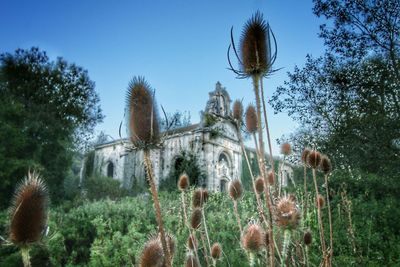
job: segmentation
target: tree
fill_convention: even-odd
[[[50,188],[53,202],[59,199],[63,194],[61,186],[66,172],[71,163],[72,150],[80,147],[91,135],[96,124],[103,119],[99,105],[99,99],[94,89],[94,82],[90,80],[87,71],[74,64],[70,64],[60,57],[54,62],[49,60],[45,52],[41,51],[36,47],[29,50],[17,49],[14,54],[6,53],[0,55],[0,122],[0,161],[1,193],[1,203],[6,204],[16,183],[22,178],[29,168],[39,169]]]
[[[299,146],[314,145],[330,155],[339,166],[351,166],[377,173],[398,171],[399,149],[398,142],[400,135],[400,92],[399,57],[400,39],[399,35],[400,25],[400,5],[398,1],[383,0],[379,1],[337,0],[314,0],[314,11],[317,16],[323,16],[333,23],[321,25],[321,36],[325,41],[327,52],[325,56],[315,59],[308,55],[304,68],[295,67],[294,71],[288,73],[288,79],[283,86],[278,87],[270,102],[277,113],[285,111],[302,125],[302,129],[292,137]]]

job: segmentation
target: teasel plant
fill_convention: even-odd
[[[331,174],[332,170],[332,164],[328,156],[324,155],[321,156],[321,161],[319,167],[322,172],[323,172],[324,176],[327,203],[329,227],[330,239],[329,243],[330,245],[328,253],[328,262],[329,266],[332,266],[333,252],[333,232],[332,215],[330,203],[330,195],[328,182],[329,180],[329,175]]]
[[[30,256],[30,251],[32,246],[42,242],[43,237],[47,235],[48,229],[47,223],[48,219],[49,193],[44,182],[37,172],[33,171],[28,171],[28,173],[24,180],[20,182],[15,191],[12,199],[12,203],[9,209],[9,214],[10,218],[9,223],[9,237],[5,244],[17,246],[20,250],[24,267],[31,267]]]
[[[240,235],[241,237],[243,233],[240,217],[238,210],[238,201],[242,198],[243,194],[243,186],[240,180],[238,179],[234,179],[229,183],[228,190],[229,195],[233,202],[234,210],[234,212],[237,222],[240,233]]]
[[[230,68],[239,78],[250,78],[252,79],[255,96],[258,120],[259,160],[260,171],[267,185],[267,180],[265,166],[265,158],[263,132],[261,117],[261,112],[263,111],[266,132],[268,141],[269,153],[269,158],[273,175],[275,175],[271,141],[266,111],[266,106],[264,96],[263,83],[263,79],[269,76],[277,70],[271,69],[277,57],[277,44],[276,39],[268,23],[265,22],[261,13],[257,11],[247,22],[244,27],[240,41],[240,47],[239,52],[236,48],[233,36],[233,26],[231,29],[231,44],[229,45],[227,55]],[[269,227],[268,232],[272,242],[273,238],[272,209],[273,209],[270,194],[270,186],[265,186],[265,197],[269,213]],[[231,49],[233,50],[239,64],[239,69],[235,69],[232,64],[230,59]],[[270,247],[270,265],[274,267],[274,246],[271,241]],[[271,44],[272,40],[273,46]]]
[[[307,160],[308,156],[311,151],[310,149],[306,148],[302,151],[301,157],[301,161],[303,164],[304,182],[303,208],[303,215],[304,213],[303,219],[305,223],[307,219],[308,198],[307,185],[307,169],[308,165]]]
[[[144,247],[140,256],[140,267],[144,267],[165,266],[167,260],[164,253],[159,234],[150,236],[146,243],[145,243]],[[176,241],[174,237],[170,234],[166,234],[167,245],[171,254],[173,255],[176,248]]]
[[[307,165],[311,167],[312,168],[312,172],[315,189],[315,202],[317,210],[317,216],[319,229],[320,237],[321,248],[323,256],[323,259],[321,264],[324,266],[328,266],[329,262],[328,263],[328,258],[324,234],[324,230],[322,218],[322,211],[321,209],[323,205],[324,200],[323,196],[319,193],[317,181],[317,169],[319,166],[321,162],[321,153],[315,150],[312,150],[307,156]]]
[[[277,226],[283,229],[284,234],[284,238],[282,248],[282,253],[278,253],[281,263],[282,267],[286,265],[286,258],[287,260],[289,246],[291,242],[291,237],[292,231],[298,227],[301,217],[300,210],[296,202],[296,199],[290,195],[285,197],[280,198],[277,203],[275,209],[275,219]]]
[[[255,264],[255,258],[258,253],[262,251],[266,244],[265,239],[266,241],[265,233],[263,229],[258,223],[254,221],[250,221],[249,223],[244,230],[241,239],[242,246],[245,251],[247,255],[250,267],[254,266]]]
[[[172,267],[172,256],[167,245],[166,236],[163,224],[161,208],[155,181],[153,168],[150,156],[150,150],[158,146],[159,140],[159,132],[158,115],[154,97],[154,91],[143,77],[138,76],[133,78],[128,87],[127,98],[127,107],[129,118],[128,116],[130,140],[134,147],[138,149],[142,149],[144,154],[144,161],[147,175],[154,204],[160,237],[163,250],[165,257],[165,263],[167,267]]]
[[[208,189],[198,188],[194,190],[192,197],[192,209],[191,226],[194,231],[196,231],[192,234],[196,235],[195,234],[198,229],[202,243],[203,249],[203,253],[207,266],[210,266],[208,254],[211,253],[211,245],[209,237],[208,232],[204,211],[204,207],[209,198]],[[203,226],[204,232],[202,230],[199,226]],[[207,247],[208,244],[208,249]]]
[[[213,262],[213,266],[216,267],[216,265],[217,261],[221,258],[222,252],[222,248],[220,243],[217,242],[213,244],[211,250],[211,257]]]
[[[197,248],[197,242],[195,234],[192,230],[189,224],[185,200],[185,194],[189,188],[190,184],[189,180],[190,181],[189,177],[186,173],[182,173],[179,178],[178,183],[178,188],[181,192],[181,201],[184,217],[184,224],[188,229],[189,233],[188,242],[188,247],[190,251],[193,251],[197,259],[198,259]]]
[[[278,194],[279,198],[281,195],[281,191],[283,186],[282,182],[283,184],[283,169],[285,165],[286,159],[292,152],[291,145],[288,143],[286,142],[281,145],[281,153],[283,156],[283,157],[279,171],[280,176],[278,188]],[[295,187],[295,184],[294,185]]]
[[[264,212],[260,196],[264,190],[264,186],[262,186],[262,190],[260,192],[257,188],[256,180],[254,175],[252,169],[243,140],[242,132],[243,118],[243,106],[241,101],[240,100],[236,100],[233,105],[233,120],[234,124],[236,127],[238,135],[239,142],[241,146],[242,152],[244,156],[252,181],[253,190],[255,195],[257,206],[258,211],[261,222],[267,223]],[[258,188],[260,188],[260,184],[259,183]],[[261,182],[264,184],[264,181]]]

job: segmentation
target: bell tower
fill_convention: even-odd
[[[215,86],[215,90],[209,93],[209,99],[206,106],[205,112],[211,114],[222,117],[226,117],[231,115],[231,112],[230,107],[231,101],[228,93],[225,88],[226,87],[222,87],[221,83],[218,81]]]

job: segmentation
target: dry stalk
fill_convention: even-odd
[[[150,190],[153,198],[156,215],[157,222],[159,227],[160,237],[165,257],[165,262],[167,267],[172,267],[171,262],[171,257],[169,249],[167,245],[165,233],[163,224],[162,217],[161,209],[157,191],[154,180],[153,169],[152,164],[150,158],[150,152],[148,149],[144,149],[144,156],[147,173],[150,186]]]
[[[194,240],[191,242],[193,243],[194,251],[196,258],[199,259],[198,256],[196,245],[196,236],[194,231],[193,233],[189,225],[188,220],[186,207],[185,200],[185,191],[182,191],[181,194],[181,200],[183,208],[184,214],[184,218],[185,224],[189,231],[189,237],[190,239],[190,235]]]
[[[330,241],[329,260],[329,266],[333,265],[332,264],[333,252],[333,229],[332,218],[330,202],[329,198],[329,194],[328,179],[329,174],[325,174],[325,179],[326,193],[328,212],[329,225],[330,233]]]

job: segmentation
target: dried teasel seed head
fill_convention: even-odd
[[[171,258],[173,258],[174,255],[176,250],[176,239],[172,234],[168,233],[166,233],[166,240],[168,247]],[[159,239],[161,243],[161,235],[159,238]]]
[[[158,143],[159,134],[158,114],[154,98],[153,97],[153,91],[150,86],[143,77],[134,77],[128,86],[128,90],[126,100],[129,113],[129,129],[131,142],[137,147],[143,148],[145,146]]]
[[[233,105],[233,118],[239,122],[241,122],[243,117],[243,106],[241,101],[237,100],[236,100]]]
[[[192,254],[188,254],[186,257],[185,262],[185,267],[199,267],[201,266],[197,258]]]
[[[321,157],[321,161],[319,166],[322,172],[326,175],[328,175],[332,170],[332,165],[330,160],[326,155],[322,155]]]
[[[211,252],[211,256],[214,260],[218,260],[221,257],[222,251],[221,245],[219,243],[215,243],[212,245]]]
[[[184,191],[186,191],[189,187],[189,178],[187,174],[186,173],[182,173],[184,174],[181,174],[179,178],[178,185],[179,190]]]
[[[265,239],[263,230],[260,225],[256,224],[250,224],[245,230],[243,235],[242,238],[242,244],[244,249],[250,252],[256,252],[260,251],[263,247],[265,242]]]
[[[322,208],[323,208],[325,204],[325,200],[323,196],[320,194],[319,193],[316,199],[316,201],[317,207]]]
[[[146,243],[141,254],[140,259],[140,267],[162,267],[164,263],[164,255],[162,247],[160,240],[156,237],[151,237]]]
[[[245,118],[246,120],[246,128],[248,132],[252,134],[256,132],[258,128],[258,120],[256,110],[254,106],[253,105],[249,105],[246,110]]]
[[[255,184],[256,191],[258,194],[262,194],[264,191],[265,184],[264,183],[264,179],[260,176],[256,179]]]
[[[307,157],[307,164],[314,169],[316,169],[319,165],[321,161],[321,156],[319,152],[314,150],[310,152]]]
[[[201,207],[208,201],[209,195],[208,190],[206,189],[198,188],[194,190],[192,198],[192,206],[196,208]]]
[[[302,153],[301,158],[301,162],[302,160],[303,164],[308,164],[307,161],[308,156],[311,151],[310,149],[306,148],[305,148]]]
[[[12,243],[19,246],[28,245],[40,241],[47,226],[49,198],[46,186],[38,174],[34,172],[28,172],[27,176],[18,186],[14,194],[11,207],[10,208],[10,221],[9,238]]]
[[[303,241],[306,246],[307,246],[311,245],[312,241],[312,235],[310,231],[308,230],[304,233],[303,237]]]
[[[281,147],[281,154],[282,154],[286,156],[290,155],[292,151],[291,146],[289,143],[286,142],[282,144]]]
[[[187,241],[187,245],[190,250],[194,250],[198,247],[197,244],[197,239],[191,234],[190,234]]]
[[[296,202],[296,200],[297,200],[295,195],[293,194],[289,194],[288,196],[289,200],[294,201],[292,202]]]
[[[229,184],[229,193],[230,197],[234,200],[237,200],[241,198],[243,194],[243,187],[241,181],[238,179],[233,179]]]
[[[268,174],[267,179],[268,177],[268,183],[271,185],[273,185],[275,181],[275,176],[273,172],[271,170]]]
[[[256,14],[252,16],[252,18],[248,20],[244,27],[241,38],[240,43],[240,54],[242,65],[243,71],[248,75],[258,75],[263,74],[269,71],[271,67],[271,54],[270,33],[269,27],[264,20],[262,15],[260,12],[256,12]]]
[[[295,202],[292,198],[288,197],[282,197],[277,203],[275,210],[275,219],[278,226],[285,228],[293,229],[296,228],[299,222],[300,218],[300,212]]]
[[[194,208],[192,212],[191,219],[191,227],[194,229],[198,229],[200,227],[202,220],[202,212],[200,208]]]

